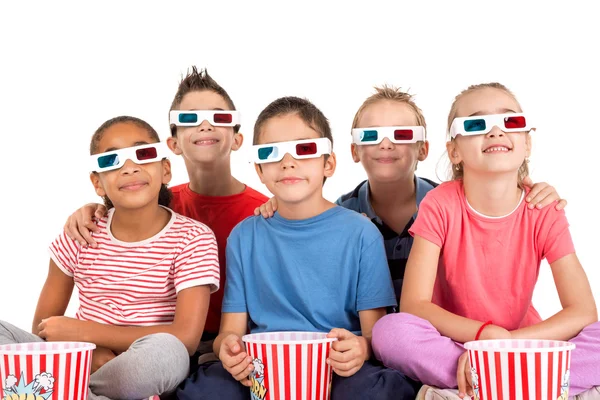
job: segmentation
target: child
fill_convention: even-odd
[[[189,355],[196,350],[204,327],[210,296],[219,287],[219,269],[216,242],[212,231],[203,224],[177,214],[166,207],[171,196],[166,186],[171,178],[171,168],[166,156],[168,151],[152,127],[138,118],[123,116],[106,121],[93,135],[90,148],[92,173],[90,177],[97,194],[102,197],[110,210],[107,216],[99,219],[97,228],[92,235],[98,246],[92,247],[82,246],[63,233],[50,246],[50,263],[48,276],[39,298],[32,329],[33,335],[0,321],[0,344],[40,341],[84,341],[96,344],[90,381],[90,399],[138,399],[171,391],[186,377],[189,367]],[[78,288],[80,305],[75,319],[63,316],[75,284]]]
[[[415,175],[418,162],[427,159],[430,145],[426,139],[426,123],[422,111],[415,103],[411,95],[397,88],[385,85],[376,89],[375,93],[365,100],[356,113],[352,125],[353,142],[351,148],[353,160],[362,164],[369,179],[362,182],[352,191],[340,197],[336,204],[363,214],[371,220],[380,231],[384,239],[388,263],[394,286],[396,297],[399,302],[406,263],[414,239],[408,232],[414,221],[421,202],[427,192],[434,188],[438,184]],[[532,208],[536,206],[540,208],[555,201],[559,197],[552,187],[544,183],[538,183],[533,187],[527,200]],[[264,217],[272,216],[277,207],[276,201],[272,199],[255,212],[255,216],[262,212]],[[567,202],[563,200],[555,207],[560,210]]]
[[[206,224],[213,230],[217,240],[222,281],[221,287],[225,287],[225,256],[226,240],[234,226],[253,213],[254,209],[267,200],[265,196],[240,182],[231,175],[230,157],[232,151],[239,150],[244,138],[240,132],[239,114],[227,92],[203,70],[199,72],[194,66],[192,70],[181,82],[170,107],[171,136],[167,141],[170,149],[177,155],[181,155],[184,159],[190,182],[172,188],[173,196],[170,206],[176,212]],[[77,240],[83,245],[88,243],[94,247],[94,242],[88,233],[97,229],[92,217],[98,218],[106,214],[106,210],[103,206],[90,204],[75,212],[66,223],[65,230],[70,237]],[[203,355],[199,362],[217,360],[212,353],[212,342],[219,330],[223,290],[219,290],[211,296],[210,304],[200,351]],[[195,111],[184,114],[180,111]],[[220,110],[224,112],[214,113]]]
[[[447,144],[447,152],[452,164],[453,180],[431,191],[422,202],[418,217],[410,230],[415,239],[407,265],[399,314],[388,315],[378,322],[373,331],[373,347],[376,355],[384,364],[426,384],[446,388],[458,388],[459,396],[472,395],[469,367],[462,343],[476,339],[527,338],[569,340],[577,344],[571,360],[571,394],[578,394],[600,384],[600,325],[589,283],[576,255],[564,212],[552,207],[530,210],[522,200],[531,193],[522,183],[528,172],[528,158],[531,146],[530,131],[534,128],[512,93],[502,85],[493,83],[472,86],[457,96],[450,111],[448,126],[451,139]],[[563,310],[543,322],[531,302],[540,264],[544,257],[550,263]]]
[[[214,350],[221,362],[202,369],[178,391],[178,399],[250,399],[248,376],[254,368],[241,340],[249,326],[250,332],[289,331],[323,331],[336,338],[328,362],[333,368],[332,395],[334,399],[363,398],[415,398],[415,388],[402,374],[376,365],[371,361],[370,332],[373,325],[395,301],[381,236],[373,224],[358,214],[337,206],[324,199],[322,194],[323,182],[335,172],[335,156],[331,150],[331,132],[327,119],[311,102],[295,97],[284,97],[273,102],[260,113],[254,129],[254,145],[255,166],[261,180],[278,200],[278,211],[273,218],[251,217],[239,224],[231,233],[227,247],[227,280],[220,333],[214,343]]]

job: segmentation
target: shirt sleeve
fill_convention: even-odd
[[[198,229],[190,232],[190,238],[180,253],[175,259],[174,264],[174,283],[177,293],[188,288],[197,286],[210,285],[211,293],[217,292],[219,286],[220,276],[217,243],[213,232],[209,230],[203,231]]]
[[[416,235],[420,236],[441,248],[443,247],[447,230],[445,221],[446,221],[444,210],[442,208],[435,197],[431,196],[429,192],[425,197],[420,204],[416,220],[415,221],[409,230],[409,232],[413,237]]]
[[[370,235],[371,241],[363,249],[360,256],[358,281],[357,300],[357,311],[393,306],[397,304],[386,255],[383,239],[378,231],[377,236],[373,241],[373,235]]]
[[[554,209],[554,205],[550,205],[551,209],[548,213],[542,224],[540,232],[540,239],[542,242],[542,257],[546,259],[549,264],[567,255],[575,252],[573,241],[569,229],[569,224],[565,214],[564,210],[558,211]]]
[[[49,253],[51,258],[58,267],[64,273],[70,277],[74,277],[80,246],[76,241],[72,239],[63,231],[51,244],[49,248]]]
[[[235,313],[248,312],[247,308],[242,261],[243,257],[241,245],[239,229],[234,229],[227,240],[226,255],[227,264],[226,273],[226,282],[222,307],[222,312]]]

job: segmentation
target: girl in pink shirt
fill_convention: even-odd
[[[459,398],[472,393],[467,355],[462,344],[475,339],[478,334],[480,339],[526,338],[568,340],[577,344],[571,360],[571,395],[584,392],[600,394],[596,386],[600,385],[600,324],[589,282],[575,252],[564,211],[549,206],[541,210],[528,208],[524,199],[530,195],[522,180],[528,173],[528,159],[531,148],[530,131],[534,129],[513,94],[503,85],[492,83],[472,86],[457,96],[452,106],[448,121],[450,137],[446,149],[452,165],[453,179],[428,193],[421,204],[417,218],[410,231],[414,239],[405,274],[399,313],[386,316],[374,326],[372,344],[375,355],[386,365],[428,385],[444,388],[458,388]],[[541,261],[545,258],[550,264],[563,309],[544,322],[532,305],[532,297]]]

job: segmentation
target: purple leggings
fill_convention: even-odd
[[[457,382],[456,378],[458,359],[465,351],[462,345],[447,337],[442,336],[432,324],[426,320],[406,313],[388,314],[380,320],[373,327],[372,345],[375,356],[387,367],[395,369],[409,377],[425,384],[445,388],[457,388]],[[576,344],[576,349],[572,351],[570,373],[570,396],[576,395],[600,384],[600,321],[586,327],[574,338],[570,342]]]

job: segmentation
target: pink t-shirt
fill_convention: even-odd
[[[480,321],[492,320],[494,324],[511,330],[532,325],[542,320],[532,304],[532,297],[542,259],[546,258],[550,264],[564,256],[575,252],[564,211],[557,211],[552,204],[540,210],[530,210],[523,198],[514,212],[502,217],[486,217],[472,210],[465,197],[462,181],[458,180],[444,183],[429,192],[421,203],[416,220],[409,231],[413,236],[417,235],[441,247],[440,257],[432,301],[446,310],[467,318]]]

